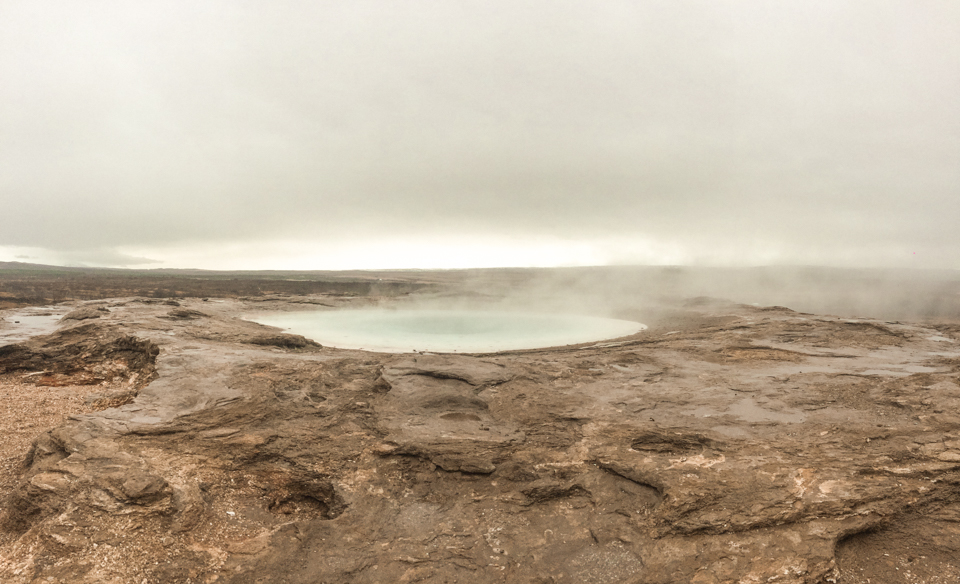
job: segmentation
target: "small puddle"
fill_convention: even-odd
[[[66,314],[62,307],[53,308],[49,307],[31,307],[0,312],[0,338],[0,346],[22,342],[34,336],[48,334],[58,329],[60,319]]]

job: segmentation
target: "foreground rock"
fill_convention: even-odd
[[[19,485],[6,499],[3,527],[18,537],[0,555],[0,580],[12,582],[612,582],[679,583],[947,582],[960,580],[960,345],[956,329],[797,314],[787,310],[704,303],[662,316],[650,330],[618,343],[479,356],[389,355],[326,348],[235,317],[245,306],[234,302],[176,308],[134,301],[115,301],[96,318],[75,322],[51,337],[0,350],[0,366],[19,375],[79,377],[120,370],[133,381],[131,403],[78,417],[38,438],[26,457]]]

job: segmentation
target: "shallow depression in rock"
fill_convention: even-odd
[[[390,352],[432,351],[445,352],[485,352],[558,346],[610,339],[635,334],[647,327],[637,322],[589,316],[505,311],[364,309],[337,311],[307,311],[247,317],[258,323],[279,327],[332,347]]]

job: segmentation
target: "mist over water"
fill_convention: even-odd
[[[291,312],[278,315],[249,317],[252,321],[285,329],[312,339],[324,345],[341,348],[391,352],[433,351],[442,352],[488,352],[558,346],[603,340],[635,334],[647,327],[636,322],[579,315],[520,312],[502,312],[467,310],[408,310],[366,309],[360,310]]]
[[[801,312],[848,317],[863,317],[895,320],[960,319],[960,270],[856,269],[807,266],[777,266],[745,268],[680,266],[607,266],[540,269],[472,270],[422,273],[423,279],[436,281],[442,290],[433,296],[421,296],[410,300],[403,306],[472,309],[532,309],[635,320],[651,324],[651,312],[671,308],[701,297],[759,306],[782,306]]]

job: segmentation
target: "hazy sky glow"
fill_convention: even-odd
[[[565,2],[561,1],[313,2],[57,2],[8,0],[0,6],[0,260],[115,266],[308,269],[562,265],[618,263],[753,265],[775,263],[960,268],[960,3],[916,0]]]

